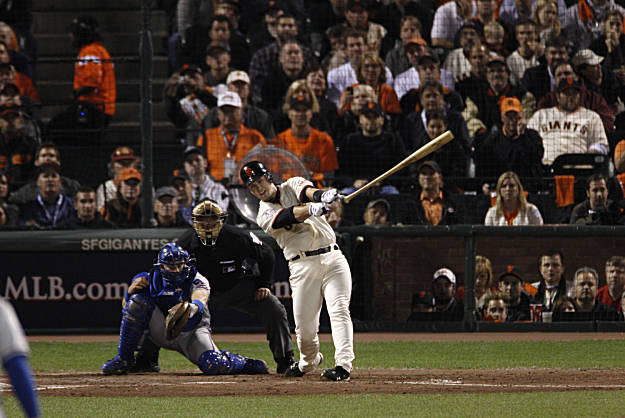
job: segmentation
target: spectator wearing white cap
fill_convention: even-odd
[[[243,71],[233,71],[228,74],[226,81],[227,91],[231,91],[237,93],[241,100],[243,116],[242,117],[242,123],[247,127],[258,130],[265,137],[267,141],[271,141],[275,136],[275,132],[272,121],[268,113],[249,102],[251,87],[250,79],[247,73]],[[203,130],[205,130],[219,126],[220,122],[218,115],[218,110],[215,106],[203,120]]]
[[[243,115],[241,99],[237,93],[229,91],[220,96],[217,103],[220,126],[207,130],[197,138],[196,146],[205,150],[211,176],[217,180],[223,180],[227,182],[239,173],[236,168],[239,161],[256,145],[267,146],[265,138],[259,131],[246,127],[242,122]]]
[[[577,73],[583,81],[587,89],[598,93],[605,98],[608,105],[615,109],[617,108],[619,98],[625,102],[625,90],[622,83],[620,82],[612,71],[605,71],[602,65],[604,58],[596,54],[591,49],[584,49],[577,52],[573,57],[571,61]]]
[[[432,284],[432,291],[434,298],[435,312],[442,312],[441,319],[449,321],[459,321],[463,319],[464,313],[464,306],[463,301],[454,298],[454,294],[456,290],[456,275],[448,268],[441,268],[434,273]]]

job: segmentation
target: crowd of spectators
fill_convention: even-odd
[[[560,250],[551,250],[544,253],[539,257],[536,279],[526,272],[521,272],[519,268],[513,265],[506,266],[504,270],[498,273],[493,272],[490,260],[482,255],[476,256],[474,289],[475,305],[474,316],[477,321],[506,322],[589,321],[593,320],[622,321],[625,295],[625,256],[612,256],[606,260],[603,280],[598,271],[588,266],[582,266],[575,271],[570,281],[565,278],[564,256]],[[441,268],[433,274],[431,289],[415,292],[413,296],[408,321],[458,321],[464,318],[465,287],[457,287],[455,274],[448,268]],[[532,307],[537,313],[534,319],[531,312]]]
[[[182,0],[168,3],[170,34],[167,44],[170,75],[164,86],[163,99],[167,116],[176,129],[174,138],[185,145],[184,155],[170,155],[170,181],[156,185],[153,205],[157,226],[179,226],[189,222],[189,209],[203,198],[211,198],[234,214],[228,188],[237,182],[237,167],[250,151],[270,146],[286,150],[303,163],[312,180],[322,187],[338,187],[344,194],[355,190],[446,130],[453,132],[455,140],[376,187],[357,212],[333,208],[339,225],[447,225],[464,223],[494,225],[537,225],[556,223],[617,225],[625,223],[625,115],[625,36],[623,32],[624,8],[611,0],[540,0],[534,3],[490,0],[414,1],[325,0],[295,1]],[[127,145],[114,150],[101,184],[80,184],[78,173],[63,173],[57,132],[67,129],[102,128],[115,121],[116,84],[112,57],[104,45],[96,17],[80,15],[69,25],[76,54],[72,105],[44,125],[38,115],[36,81],[37,46],[30,30],[32,19],[29,7],[9,6],[23,2],[1,2],[0,7],[0,153],[0,169],[6,185],[2,205],[3,228],[139,227],[142,173],[138,152]],[[590,172],[564,176],[556,170],[558,158],[570,154],[603,156],[605,164]],[[95,192],[95,211],[102,219],[93,220],[89,187]],[[41,159],[47,149],[57,154],[53,162]]]

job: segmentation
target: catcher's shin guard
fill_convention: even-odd
[[[118,356],[123,360],[134,360],[134,352],[137,348],[145,332],[148,328],[152,313],[154,309],[154,304],[149,298],[141,294],[134,294],[129,297],[126,305],[122,312],[122,319],[120,329],[120,338],[118,348]]]
[[[198,362],[198,366],[203,373],[209,375],[232,374],[239,374],[245,366],[246,360],[244,357],[234,353],[231,353],[225,350],[221,351],[208,350],[200,355]]]

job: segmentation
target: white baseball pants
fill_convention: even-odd
[[[320,314],[324,297],[330,318],[333,342],[335,347],[335,364],[351,372],[354,358],[353,345],[353,326],[350,315],[349,307],[352,285],[351,272],[346,259],[340,250],[334,250],[324,254],[302,258],[289,262],[290,277],[297,342],[300,353],[299,367],[303,372],[307,372],[317,367],[320,361],[318,332]]]

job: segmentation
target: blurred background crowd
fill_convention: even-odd
[[[610,225],[625,224],[625,59],[624,8],[616,0],[452,0],[308,0],[159,0],[153,6],[160,43],[155,49],[155,104],[162,112],[154,115],[155,129],[166,133],[153,145],[156,153],[153,201],[155,227],[187,226],[193,205],[208,197],[230,213],[229,222],[253,224],[253,217],[242,215],[238,167],[252,159],[261,159],[281,178],[303,174],[322,187],[336,187],[347,195],[448,129],[456,139],[427,158],[401,171],[350,205],[337,204],[329,215],[335,227],[357,225],[450,225],[454,224],[527,225],[557,224]],[[55,51],[42,33],[51,22],[37,22],[37,1],[0,1],[0,205],[0,226],[11,229],[127,228],[141,226],[142,172],[139,135],[120,132],[126,122],[128,96],[137,94],[136,84],[127,82],[128,61],[110,14],[65,14],[63,41]],[[73,69],[54,76],[66,81],[64,91],[50,89],[55,68]]]

